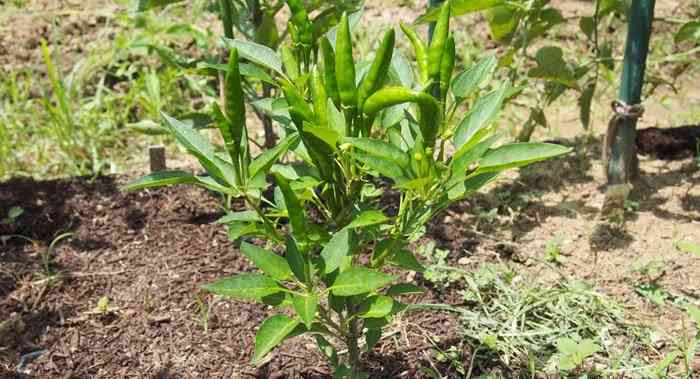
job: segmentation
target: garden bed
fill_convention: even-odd
[[[211,298],[198,290],[199,285],[225,275],[253,269],[228,241],[223,227],[208,224],[220,215],[215,198],[203,191],[187,187],[123,194],[118,190],[126,177],[102,177],[95,180],[73,179],[41,182],[19,179],[0,184],[0,214],[6,214],[12,205],[25,210],[14,225],[3,224],[0,235],[19,234],[37,241],[10,238],[0,251],[0,321],[18,317],[24,325],[23,332],[0,350],[0,366],[10,378],[24,353],[47,350],[24,368],[28,377],[285,377],[328,377],[330,370],[310,338],[300,337],[287,342],[259,367],[249,366],[256,326],[270,313],[264,306],[238,301],[222,301],[213,305],[207,318],[204,312]],[[673,304],[674,298],[700,298],[698,257],[675,250],[675,239],[697,240],[700,223],[700,173],[691,160],[669,162],[641,159],[644,182],[622,228],[598,221],[599,160],[586,157],[570,157],[524,169],[517,177],[494,184],[489,191],[453,208],[429,227],[428,235],[449,252],[448,263],[472,271],[487,262],[501,262],[544,283],[557,281],[562,273],[597,285],[600,291],[632,310],[630,322],[651,325],[666,333],[659,355],[679,332],[683,310]],[[448,377],[460,377],[448,361],[441,365],[438,352],[454,345],[459,360],[469,367],[473,351],[463,341],[457,316],[443,312],[419,311],[400,317],[368,359],[372,377],[424,377],[422,369],[432,367]],[[644,278],[634,267],[657,260],[663,263],[662,289],[669,295],[666,307],[654,306],[634,289]],[[416,274],[414,281],[430,290],[409,302],[463,304],[456,287],[438,289]],[[68,230],[74,234],[54,250],[51,268],[58,275],[51,281],[45,277],[40,256],[55,235]],[[543,259],[549,240],[561,238],[561,252],[566,260],[556,271]],[[476,361],[473,372],[494,370],[492,363]],[[505,377],[521,368],[499,368]],[[653,364],[660,356],[635,357]],[[103,296],[110,300],[100,311],[98,304]]]

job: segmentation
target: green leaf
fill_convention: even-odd
[[[370,155],[379,158],[389,160],[403,167],[407,167],[409,162],[409,158],[407,154],[397,147],[380,140],[371,138],[345,138],[344,142],[349,143],[356,148],[364,151]]]
[[[505,0],[451,0],[451,8],[450,15],[454,17],[474,12],[485,10],[505,3]],[[428,22],[435,22],[438,18],[440,7],[431,7],[426,13],[418,18],[414,23],[416,24],[420,24]]]
[[[256,212],[252,210],[245,210],[247,211],[231,212],[216,220],[213,224],[228,224],[234,222],[257,222],[261,221],[260,218]]]
[[[528,72],[528,76],[552,81],[563,85],[570,88],[578,88],[575,78],[574,73],[567,63],[563,58],[563,51],[560,47],[554,46],[545,46],[538,50],[535,58],[537,63],[537,67],[531,68]]]
[[[340,273],[333,284],[330,288],[332,294],[336,296],[353,296],[373,291],[378,289],[395,280],[394,276],[369,269],[357,267]]]
[[[677,241],[675,245],[676,245],[676,247],[679,251],[689,253],[694,255],[698,257],[700,257],[700,245],[687,241]]]
[[[366,165],[369,169],[373,170],[386,177],[393,180],[398,186],[408,181],[402,169],[397,165],[386,160],[366,155],[355,154],[357,160]]]
[[[249,41],[238,40],[234,39],[222,38],[223,43],[229,48],[237,48],[240,56],[253,62],[265,68],[271,69],[283,77],[286,77],[283,70],[282,60],[276,52],[266,46]]]
[[[480,131],[488,126],[497,116],[502,106],[506,92],[506,86],[495,90],[483,97],[481,97],[476,101],[467,115],[456,128],[453,140],[456,148],[459,149]]]
[[[463,198],[475,192],[485,185],[497,178],[498,174],[497,172],[490,172],[486,173],[472,175],[462,182],[458,182],[452,187],[448,189],[448,199],[454,201]]]
[[[176,170],[178,171],[170,171],[158,172],[147,175],[133,181],[122,187],[122,191],[130,191],[148,188],[158,187],[179,184],[192,184],[197,182],[196,178],[192,173]]]
[[[274,279],[279,280],[286,280],[290,278],[292,273],[285,259],[275,253],[243,241],[240,248],[241,252],[261,270]]]
[[[466,174],[469,166],[478,161],[500,137],[500,135],[494,135],[482,141],[471,147],[467,143],[455,153],[450,163],[450,168],[453,174],[447,184],[448,188],[452,187],[456,182],[466,179]]]
[[[478,62],[468,69],[457,75],[452,84],[452,91],[456,98],[465,98],[472,94],[481,84],[488,81],[497,67],[498,61],[493,54],[482,59]]]
[[[166,122],[165,126],[169,131],[187,150],[190,153],[197,157],[200,163],[214,179],[221,183],[230,183],[229,180],[232,180],[235,175],[231,164],[216,156],[214,146],[190,126],[163,113],[162,115]]]
[[[406,283],[401,283],[392,286],[387,290],[386,295],[391,296],[409,295],[416,294],[420,294],[426,291],[421,288],[412,284]]]
[[[139,0],[137,6],[136,11],[141,12],[149,10],[155,8],[161,8],[171,4],[179,2],[184,0]]]
[[[285,257],[291,270],[296,278],[303,283],[309,283],[310,279],[310,266],[306,256],[300,252],[295,241],[291,238],[287,238],[286,243],[286,250]]]
[[[280,156],[286,153],[290,145],[296,142],[299,136],[298,133],[293,133],[288,135],[274,147],[266,150],[257,157],[250,163],[249,170],[249,177],[252,178],[262,171],[267,171]]]
[[[308,123],[304,123],[304,132],[312,135],[326,144],[334,150],[342,136],[333,128],[326,127]]]
[[[383,212],[379,210],[371,210],[367,211],[364,211],[354,218],[352,222],[345,227],[349,229],[354,228],[359,228],[367,226],[385,223],[389,218],[383,214]]]
[[[666,369],[682,354],[678,351],[673,351],[667,355],[654,367],[654,371],[659,378],[666,378],[668,377]]]
[[[588,39],[592,39],[596,27],[595,22],[593,17],[589,16],[584,16],[579,19],[579,26],[582,32],[586,35]]]
[[[419,272],[424,272],[426,267],[423,267],[417,259],[414,254],[407,250],[402,249],[396,252],[391,259],[390,262],[395,265],[408,270]]]
[[[689,314],[696,324],[696,328],[700,329],[700,308],[694,305],[690,304],[686,308],[687,313]]]
[[[387,316],[392,310],[394,301],[391,297],[383,295],[368,297],[360,306],[359,317],[364,318],[381,318]]]
[[[328,123],[330,128],[336,131],[337,134],[341,136],[347,136],[346,123],[344,114],[338,110],[333,102],[333,100],[329,98],[327,101],[328,119]]]
[[[293,297],[292,302],[294,308],[297,313],[302,321],[308,329],[311,329],[313,322],[315,318],[318,306],[318,298],[316,294],[310,293],[304,296],[296,295]]]
[[[205,290],[221,296],[244,299],[257,299],[280,292],[281,288],[273,279],[266,275],[251,273],[246,273],[222,279],[210,284],[201,285],[201,288]]]
[[[487,153],[480,161],[480,166],[478,170],[480,173],[501,171],[512,168],[521,167],[536,162],[548,159],[572,152],[571,148],[556,144],[542,143],[511,143],[499,147]]]
[[[332,366],[337,366],[338,364],[337,352],[335,348],[323,337],[319,335],[313,335],[316,341],[320,351],[329,359]]]
[[[365,347],[366,351],[371,351],[381,339],[382,330],[380,329],[368,329],[365,336],[366,343]]]
[[[691,21],[682,25],[677,32],[674,37],[674,41],[676,44],[684,42],[689,40],[696,42],[700,42],[700,21]]]
[[[267,236],[266,231],[260,224],[255,223],[235,221],[228,224],[228,236],[230,241],[235,242],[240,238],[244,236],[256,235],[260,235]]]
[[[514,9],[508,6],[500,6],[492,7],[486,10],[485,17],[489,25],[492,36],[496,40],[506,40],[510,38],[517,27],[520,19],[518,12]]]
[[[256,335],[255,346],[255,351],[252,362],[254,364],[262,360],[264,356],[280,343],[296,328],[300,321],[291,318],[285,315],[278,314],[267,318],[262,324]]]
[[[297,238],[302,241],[307,239],[307,228],[305,216],[305,213],[296,195],[291,188],[288,181],[282,175],[275,175],[277,184],[283,195],[293,235]]]
[[[335,233],[329,242],[324,247],[321,252],[321,257],[323,258],[325,269],[325,273],[330,273],[337,269],[341,264],[344,258],[351,253],[351,229],[347,227]]]
[[[583,364],[584,360],[597,352],[601,351],[603,349],[590,339],[585,339],[579,342],[577,342],[570,338],[562,337],[556,340],[556,345],[558,350],[561,354],[559,361],[559,368],[562,370],[571,370],[576,368]]]

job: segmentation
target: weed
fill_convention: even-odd
[[[206,301],[202,295],[196,295],[196,301],[199,312],[199,317],[197,321],[202,328],[205,334],[209,331],[211,312],[214,305],[215,305],[215,301]]]
[[[50,281],[55,278],[56,274],[51,268],[51,264],[56,246],[63,240],[72,236],[74,234],[70,232],[66,232],[57,236],[52,240],[47,248],[43,250],[40,255],[42,264],[43,272],[44,277]]]
[[[11,225],[15,224],[16,220],[24,213],[24,209],[18,206],[14,206],[9,209],[7,217],[3,220],[2,219],[2,223],[9,225]]]
[[[661,280],[666,273],[665,269],[664,262],[660,260],[653,260],[643,264],[639,264],[633,267],[633,271],[639,273],[643,279],[634,286],[635,291],[641,296],[647,299],[653,304],[662,308],[670,297],[670,295],[662,285]]]
[[[462,278],[466,288],[460,293],[469,307],[459,308],[467,341],[479,348],[479,355],[476,359],[477,364],[481,363],[481,370],[486,370],[490,361],[511,368],[511,375],[527,372],[537,372],[581,368],[584,359],[591,354],[614,354],[614,348],[610,343],[612,336],[621,336],[635,340],[635,335],[623,320],[623,309],[612,300],[601,294],[588,284],[563,278],[559,284],[538,284],[502,265],[488,265],[471,274],[463,272]],[[592,349],[594,344],[602,349]]]
[[[558,235],[551,238],[547,243],[546,248],[546,252],[545,261],[558,265],[563,265],[566,261],[566,257],[562,253],[562,249],[565,242],[565,237],[562,235]]]

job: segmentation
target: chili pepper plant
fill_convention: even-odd
[[[268,0],[219,0],[214,2],[210,10],[217,14],[221,22],[224,37],[232,40],[237,33],[243,38],[236,41],[242,45],[249,41],[248,49],[260,45],[277,50],[286,35],[290,36],[292,43],[301,47],[299,51],[308,55],[321,36],[337,23],[343,11],[357,9],[361,4],[361,0],[337,0],[333,1],[301,0],[276,1]],[[168,28],[166,32],[178,35],[185,31],[193,36],[202,49],[203,59],[198,60],[189,58],[159,42],[144,44],[151,50],[155,51],[165,63],[186,72],[194,72],[207,76],[219,77],[225,66],[219,63],[220,56],[208,52],[217,51],[207,44],[202,32],[191,25],[179,24]],[[266,147],[274,147],[277,137],[273,128],[273,122],[266,110],[258,106],[258,100],[276,96],[277,87],[272,83],[266,70],[244,64],[241,68],[244,92],[249,103],[254,104],[253,111],[263,125]],[[182,0],[138,0],[137,11],[142,12],[182,2]],[[202,127],[210,127],[213,120],[203,114],[187,115]],[[287,5],[289,12],[286,28],[279,29],[275,19]],[[161,130],[147,129],[146,133],[155,134]]]
[[[231,47],[225,83],[225,98],[215,121],[226,144],[217,147],[187,124],[163,114],[168,131],[206,168],[207,176],[180,171],[157,172],[126,185],[127,191],[176,184],[193,184],[244,202],[246,210],[230,211],[219,222],[227,225],[230,238],[240,242],[240,250],[260,271],[240,274],[202,285],[205,290],[223,297],[252,300],[277,307],[279,312],[266,319],[257,331],[253,362],[259,362],[275,347],[292,336],[311,334],[339,377],[363,378],[362,353],[373,349],[394,316],[406,310],[405,296],[423,291],[412,283],[402,282],[399,270],[422,271],[410,244],[422,235],[426,223],[451,204],[463,199],[497,178],[502,171],[568,153],[570,148],[547,143],[511,143],[498,145],[497,117],[510,86],[502,82],[486,93],[482,92],[495,64],[492,56],[454,76],[455,42],[449,31],[450,9],[443,5],[429,45],[408,24],[399,27],[414,49],[415,62],[410,62],[395,48],[395,29],[387,29],[372,59],[355,60],[348,15],[343,13],[332,40],[324,36],[315,47],[293,43],[279,52],[247,42],[224,41]],[[273,84],[283,96],[268,99],[271,116],[284,128],[285,134],[277,145],[253,157],[249,147],[241,73],[243,60],[271,71]],[[399,203],[388,203],[376,194],[383,191],[397,194]],[[262,238],[264,245],[252,244],[250,237]]]

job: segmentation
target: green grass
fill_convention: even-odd
[[[660,333],[649,327],[628,322],[630,312],[588,283],[562,276],[557,283],[543,283],[502,265],[488,264],[473,273],[443,265],[440,256],[428,267],[426,278],[438,285],[462,286],[461,293],[465,306],[447,308],[460,314],[466,343],[475,349],[471,371],[495,378],[576,377],[586,374],[590,377],[621,377],[662,378],[668,366],[663,366],[667,357],[653,347],[653,338]],[[675,367],[672,372],[686,372]],[[679,362],[680,358],[672,358],[673,362]]]
[[[152,58],[147,50],[139,47],[144,38],[158,38],[158,29],[154,30],[146,23],[142,30],[134,27],[137,20],[128,15],[118,14],[110,25],[116,34],[114,41],[98,41],[87,48],[87,53],[69,68],[63,66],[64,57],[60,48],[50,42],[42,42],[43,67],[31,67],[0,76],[0,180],[21,176],[42,179],[75,175],[88,176],[125,171],[133,162],[145,159],[145,145],[167,142],[164,136],[146,137],[127,126],[143,119],[159,120],[159,111],[175,114],[190,112],[193,101],[201,102],[200,83],[176,69],[164,65]]]

